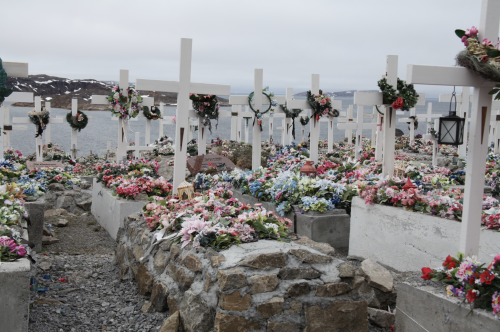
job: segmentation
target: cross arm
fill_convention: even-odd
[[[492,85],[493,83],[484,81],[468,69],[461,67],[430,66],[429,66],[409,64],[407,68],[407,82],[413,84],[436,85],[459,86],[464,86],[468,87],[475,86]]]
[[[91,102],[91,104],[109,104],[108,97],[107,95],[92,95]]]
[[[32,92],[13,92],[10,96],[5,98],[5,101],[8,102],[21,102],[32,103],[34,98]]]
[[[230,95],[229,98],[229,104],[234,105],[248,105],[248,95]],[[275,96],[270,99],[272,100],[276,100],[279,105],[281,105],[285,104],[286,100],[286,96]],[[266,104],[267,98],[263,98],[263,104]]]
[[[6,72],[8,77],[22,77],[27,78],[28,76],[28,63],[16,62],[3,62],[3,68],[4,68]]]
[[[136,89],[139,90],[151,91],[170,92],[179,93],[179,82],[175,81],[154,80],[142,79],[136,79]],[[208,94],[221,95],[230,95],[230,85],[205,84],[203,83],[190,83],[190,93]]]
[[[382,105],[383,103],[383,96],[382,92],[360,92],[356,91],[354,94],[354,104],[358,106],[371,106]]]

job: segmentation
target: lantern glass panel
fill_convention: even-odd
[[[439,120],[439,138],[438,143],[448,145],[458,145],[463,144],[463,137],[464,123],[465,123],[464,119],[454,115],[446,117],[441,117]]]

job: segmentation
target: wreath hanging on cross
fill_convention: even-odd
[[[310,118],[306,116],[307,117],[300,117],[300,120],[301,124],[305,126],[306,125],[309,123]]]
[[[217,120],[218,124],[219,110],[219,104],[218,99],[216,95],[204,94],[190,94],[190,98],[193,103],[193,107],[196,113],[199,117],[203,119],[202,123],[205,126],[207,126],[211,134],[212,132],[211,120]]]
[[[41,111],[37,113],[36,109],[34,109],[28,113],[29,118],[32,123],[36,126],[36,133],[35,138],[42,136],[44,130],[49,122],[50,117],[50,113],[43,107]]]
[[[290,110],[285,106],[287,105],[280,105],[287,118],[291,118],[292,120],[292,135],[295,140],[295,118],[298,117],[298,116],[302,110],[303,109],[294,109]]]
[[[382,92],[383,96],[383,104],[391,104],[392,108],[395,110],[401,109],[405,111],[408,111],[416,105],[419,96],[416,92],[414,88],[413,84],[406,84],[406,82],[398,78],[397,81],[397,90],[395,90],[393,86],[388,83],[385,77],[380,80],[377,83]],[[378,109],[377,106],[377,110],[381,113]]]
[[[269,106],[266,111],[256,110],[253,108],[252,103],[254,95],[254,91],[251,92],[248,97],[248,103],[250,108],[254,113],[254,119],[253,124],[254,126],[256,121],[257,121],[257,125],[259,125],[262,132],[262,125],[264,124],[262,120],[262,116],[270,111],[273,112],[275,107],[277,106],[277,102],[271,98],[275,97],[274,96],[273,92],[266,93],[269,89],[269,87],[265,87],[262,91],[262,94],[267,98],[269,102]]]
[[[414,130],[417,130],[418,128],[418,120],[417,116],[409,116],[408,118],[413,120],[411,122],[407,122],[407,124],[409,124],[410,125],[413,121],[414,126]],[[411,129],[409,125],[408,127],[409,131]]]
[[[150,108],[147,106],[143,106],[143,114],[147,119],[151,120],[155,120],[162,119],[161,114],[161,112],[159,108],[155,106],[151,106],[151,108]]]
[[[322,92],[322,90],[319,90],[319,94],[313,95],[310,89],[307,93],[307,103],[311,106],[312,112],[311,118],[315,118],[317,122],[321,116],[326,115],[334,117],[338,117],[340,113],[339,111],[332,108],[331,99]]]
[[[79,132],[87,126],[88,122],[88,117],[82,112],[78,110],[75,118],[72,116],[72,112],[67,113],[66,116],[66,120],[72,129],[78,130]]]
[[[107,98],[111,105],[112,106],[111,113],[119,118],[127,119],[134,118],[138,115],[143,98],[140,94],[134,87],[130,86],[125,89],[125,95],[122,88],[121,90],[119,86],[113,86],[111,93]]]

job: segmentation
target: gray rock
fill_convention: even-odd
[[[195,294],[191,289],[185,292],[181,302],[179,305],[179,312],[184,329],[188,332],[210,331],[214,325],[214,318],[215,314],[212,309],[209,308],[201,296]]]
[[[362,276],[364,276],[369,285],[375,288],[379,289],[384,292],[391,292],[393,288],[393,278],[390,272],[379,264],[374,261],[370,259],[365,259],[361,264],[359,271]]]
[[[395,324],[395,316],[394,314],[384,310],[381,310],[368,307],[367,309],[368,311],[368,317],[369,321],[378,326],[384,328],[389,328],[393,325]]]
[[[309,267],[290,268],[286,267],[279,270],[279,276],[282,280],[303,279],[315,279],[320,277],[322,273],[318,271],[313,268]]]
[[[85,211],[91,211],[92,202],[92,198],[85,200],[76,204],[77,206],[81,208]]]
[[[63,185],[59,183],[52,183],[48,185],[48,189],[50,190],[57,191],[64,191],[65,189]]]
[[[55,226],[60,227],[64,227],[68,226],[69,223],[68,220],[64,219],[59,219],[55,224]]]
[[[91,184],[87,182],[83,182],[83,180],[80,184],[81,189],[89,189],[91,186]]]
[[[44,245],[48,245],[56,243],[58,243],[60,240],[55,237],[51,236],[42,236],[42,244]]]
[[[75,201],[73,197],[72,196],[68,196],[64,195],[58,198],[55,205],[56,209],[63,209],[68,211],[72,211],[74,209],[75,205]]]
[[[148,196],[146,193],[140,193],[135,196],[134,200],[139,201],[143,201],[147,200]]]

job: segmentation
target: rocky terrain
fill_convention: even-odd
[[[75,98],[78,99],[79,110],[106,110],[109,108],[105,105],[91,105],[91,95],[108,95],[112,86],[114,85],[112,81],[104,82],[93,79],[71,79],[52,76],[43,74],[38,75],[31,75],[27,78],[8,77],[7,82],[7,86],[17,92],[33,92],[35,96],[41,96],[43,101],[50,101],[53,108],[71,109],[71,100]],[[173,93],[144,91],[140,91],[143,96],[155,97],[155,105],[159,105],[160,102],[167,104],[177,103],[177,94]],[[33,103],[17,103],[13,106],[21,106],[30,107],[34,105]],[[227,104],[227,100],[222,98],[218,98],[222,104]],[[135,85],[131,82],[130,85]]]

